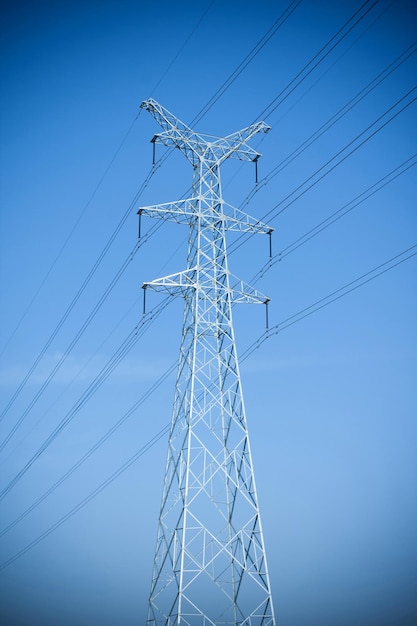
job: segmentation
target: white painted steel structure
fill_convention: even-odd
[[[245,143],[256,133],[270,130],[263,121],[223,138],[203,136],[194,132],[154,100],[149,99],[140,106],[150,112],[164,130],[151,140],[180,149],[194,167],[193,196],[185,200],[141,208],[138,213],[189,225],[187,270],[146,283],[143,287],[183,296],[185,303],[182,337],[172,419],[147,622],[147,626],[275,626],[275,621],[241,387],[232,319],[233,302],[267,303],[268,298],[228,273],[225,234],[227,230],[246,231],[271,234],[272,228],[222,202],[219,165],[229,157],[256,162],[260,155]]]

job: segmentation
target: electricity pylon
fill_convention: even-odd
[[[256,133],[270,130],[262,121],[224,138],[203,136],[193,131],[154,100],[150,98],[140,106],[150,112],[163,129],[151,141],[178,148],[192,164],[194,172],[192,198],[141,208],[139,214],[187,224],[189,229],[187,270],[146,283],[142,287],[182,296],[185,302],[182,337],[154,564],[147,621],[147,626],[275,626],[275,621],[238,365],[232,318],[232,304],[236,302],[267,303],[268,298],[232,275],[228,269],[225,234],[227,230],[270,234],[273,229],[224,202],[221,193],[220,164],[229,157],[256,162],[260,155],[245,143]]]

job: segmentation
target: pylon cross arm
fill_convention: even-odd
[[[148,282],[143,283],[142,287],[146,289],[150,288],[156,291],[160,291],[174,295],[183,295],[188,292],[190,288],[197,289],[203,285],[203,275],[198,279],[198,268],[197,267],[176,273]],[[208,278],[208,282],[217,288],[220,293],[228,294],[233,303],[241,303],[264,304],[269,302],[269,298],[242,280],[229,273],[230,279],[232,283],[232,287],[225,287],[220,280],[215,280],[211,277]],[[209,287],[205,286],[204,290],[207,291]]]
[[[238,303],[265,304],[271,300],[264,294],[257,290],[247,283],[240,279],[230,274],[230,279],[232,284],[231,288],[232,298],[232,302]]]
[[[196,287],[195,280],[196,268],[192,268],[181,272],[173,274],[148,282],[143,283],[142,287],[145,289],[150,288],[156,291],[160,291],[174,295],[184,295],[190,288],[194,289]]]
[[[191,135],[188,131],[182,132],[176,127],[165,132],[156,134],[151,141],[154,143],[160,143],[168,147],[173,145],[184,153],[185,156],[195,165],[201,157],[201,147],[202,139],[191,132]]]
[[[138,214],[189,225],[198,218],[200,218],[203,226],[213,225],[214,222],[221,221],[225,230],[239,232],[250,232],[264,234],[271,234],[274,229],[246,213],[222,201],[214,206],[207,205],[204,198],[195,197],[177,201],[142,207],[139,209]]]
[[[181,132],[185,136],[197,136],[195,132],[190,129],[185,123],[180,120],[151,97],[147,100],[142,102],[140,106],[152,114],[155,119],[165,131],[176,129]]]
[[[139,215],[146,215],[151,217],[160,218],[169,221],[173,221],[177,223],[189,225],[192,219],[196,217],[197,213],[196,206],[196,200],[192,198],[182,200],[149,206],[141,207],[138,212]]]
[[[229,157],[235,158],[240,160],[253,161],[257,161],[261,154],[256,151],[247,144],[247,141],[256,134],[260,132],[268,133],[271,127],[262,121],[249,126],[223,138],[218,139],[214,144],[213,148],[218,152],[220,162]]]
[[[251,232],[262,234],[271,234],[274,229],[270,226],[253,217],[252,216],[229,204],[223,202],[223,211],[225,219],[225,226],[228,231]]]

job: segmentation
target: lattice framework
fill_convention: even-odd
[[[227,265],[226,230],[271,234],[271,228],[222,201],[220,164],[229,157],[256,162],[260,155],[246,143],[254,134],[270,130],[264,122],[259,122],[224,138],[197,134],[153,99],[149,99],[140,105],[152,114],[164,131],[153,137],[152,142],[178,148],[193,165],[193,195],[189,199],[141,208],[138,213],[189,225],[187,270],[143,284],[144,288],[182,296],[185,302],[181,345],[167,458],[147,622],[147,626],[275,626],[275,621],[247,428],[232,319],[233,302],[268,303],[268,298],[230,273]]]

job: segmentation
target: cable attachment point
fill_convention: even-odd
[[[265,302],[266,321],[266,329],[268,332],[269,328],[269,310],[268,306],[270,301],[270,299],[266,299]]]
[[[142,209],[139,209],[137,213],[139,219],[138,220],[138,241],[140,241],[141,237],[141,229],[142,213]]]
[[[254,159],[255,165],[255,184],[257,187],[258,183],[258,163],[259,155]]]
[[[153,147],[152,164],[154,167],[156,160],[156,141],[157,137],[156,135],[152,138],[151,142]]]
[[[146,291],[147,285],[145,284],[142,285],[143,293],[143,315],[147,314],[146,313]]]
[[[272,257],[272,235],[273,229],[270,229],[267,234],[268,234],[269,238],[269,258],[271,261]]]

